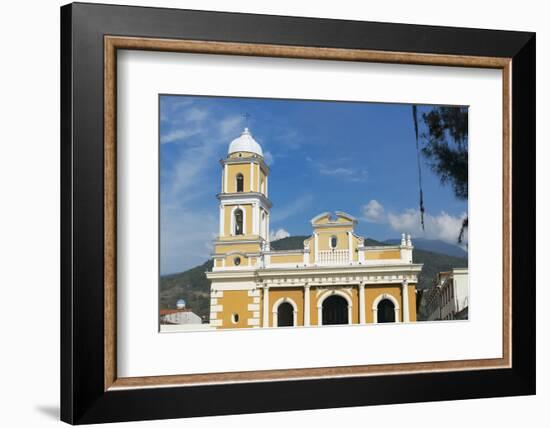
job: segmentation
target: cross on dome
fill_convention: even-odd
[[[230,143],[228,153],[229,155],[236,152],[246,152],[255,154],[263,157],[263,153],[262,149],[260,145],[253,137],[248,127],[245,127],[241,135]]]

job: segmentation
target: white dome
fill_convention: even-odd
[[[257,141],[253,138],[248,128],[245,128],[242,134],[237,138],[232,141],[229,146],[228,155],[237,152],[248,152],[256,154],[263,157],[263,152],[261,147]]]

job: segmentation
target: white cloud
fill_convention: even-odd
[[[423,237],[431,239],[438,239],[447,242],[456,244],[464,218],[466,217],[466,212],[459,216],[454,216],[442,211],[437,215],[432,215],[428,213],[424,214],[425,230],[422,229],[419,209],[408,209],[401,213],[388,213],[388,223],[392,229],[398,232],[410,233],[416,237]],[[467,242],[467,233],[464,241]]]
[[[193,100],[189,98],[182,98],[179,100],[171,103],[171,108],[172,106],[173,110],[177,110],[181,108],[186,107],[193,104]]]
[[[199,129],[177,129],[161,136],[160,140],[161,144],[173,143],[182,141],[186,139],[199,133]]]
[[[244,116],[230,116],[223,119],[219,124],[219,129],[220,137],[225,138],[235,138],[242,132],[244,124]]]
[[[195,107],[191,107],[191,108],[186,109],[184,114],[182,114],[183,119],[187,122],[190,123],[197,123],[201,124],[207,119],[209,115],[208,111],[204,109],[200,109]]]
[[[189,268],[203,263],[210,258],[212,251],[212,240],[216,233],[217,221],[213,213],[192,211],[181,207],[163,204],[161,211],[161,234],[160,241],[162,258],[161,259],[161,273],[164,274],[184,271]]]
[[[382,204],[375,200],[372,200],[362,207],[362,219],[368,222],[375,223],[388,224],[391,229],[399,233],[409,233],[414,237],[421,237],[431,239],[438,239],[449,243],[456,244],[463,221],[467,214],[463,212],[460,216],[451,215],[442,210],[438,215],[433,215],[429,213],[424,214],[425,229],[422,231],[420,212],[418,209],[410,208],[400,212],[386,212]],[[467,243],[467,232],[464,238],[464,243]]]
[[[282,228],[279,228],[278,230],[274,232],[272,230],[270,233],[270,241],[273,241],[285,238],[290,236],[290,233],[286,230]]]
[[[375,223],[381,223],[385,222],[386,218],[384,207],[376,200],[373,199],[367,204],[362,207],[363,219],[368,222]]]
[[[357,168],[346,166],[338,166],[328,165],[323,162],[317,161],[307,156],[306,159],[314,168],[318,170],[319,174],[332,177],[346,181],[353,182],[365,182],[368,177],[367,170],[363,168]],[[338,159],[336,163],[344,163],[344,158]]]
[[[271,152],[269,151],[264,151],[264,159],[267,165],[269,166],[273,165],[274,161],[274,158]]]

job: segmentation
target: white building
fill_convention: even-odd
[[[440,272],[437,279],[437,284],[433,289],[425,290],[427,319],[428,321],[441,320],[468,319],[469,291],[468,268],[455,268],[448,272]]]
[[[191,324],[201,324],[202,322],[201,318],[190,310],[185,308],[178,308],[176,309],[161,309],[160,314],[160,318],[161,324],[170,324],[174,325]]]

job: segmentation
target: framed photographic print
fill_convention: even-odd
[[[62,251],[61,352],[62,420],[74,424],[535,394],[535,170],[535,35],[531,33],[88,4],[74,4],[61,7],[62,99]]]

